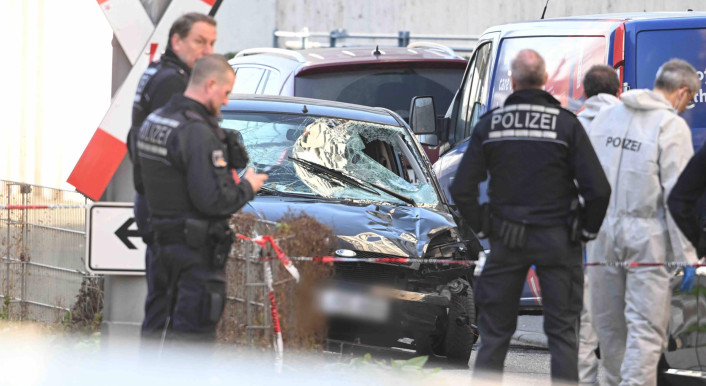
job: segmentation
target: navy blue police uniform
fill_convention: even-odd
[[[225,304],[225,261],[234,239],[228,224],[229,217],[255,196],[247,179],[236,184],[232,178],[233,160],[243,154],[229,154],[228,135],[220,128],[216,117],[211,114],[203,104],[182,95],[174,95],[166,105],[148,116],[136,137],[135,148],[143,182],[145,197],[151,212],[151,227],[156,247],[154,291],[167,293],[169,298],[167,313],[171,315],[170,330],[178,337],[189,338],[194,337],[200,341],[207,341],[215,338],[215,329]]]
[[[136,160],[135,142],[139,130],[147,116],[167,103],[173,95],[182,94],[186,89],[190,74],[190,68],[168,47],[158,62],[151,63],[139,81],[133,104],[132,122],[127,141],[129,154],[133,165],[133,181],[136,193],[134,200],[134,214],[138,230],[147,246],[145,258],[145,271],[148,288],[148,295],[145,302],[145,316],[142,328],[143,333],[149,333],[162,328],[167,318],[168,299],[166,292],[157,291],[155,287],[155,253],[149,227],[149,209],[144,195],[144,191],[139,164]]]
[[[609,202],[610,186],[585,131],[573,113],[562,108],[557,100],[544,90],[526,89],[510,94],[503,106],[485,114],[474,128],[468,148],[462,159],[450,191],[465,221],[477,232],[489,237],[491,252],[476,283],[475,300],[479,310],[478,324],[482,343],[476,360],[475,369],[480,372],[501,372],[509,344],[516,327],[520,296],[529,267],[535,264],[541,287],[545,331],[551,356],[552,378],[577,382],[577,330],[583,294],[582,253],[581,243],[596,237]],[[489,204],[479,205],[479,184],[489,177]],[[584,199],[583,209],[579,204],[579,195]]]
[[[668,208],[680,230],[697,249],[698,256],[706,256],[706,146],[702,146],[694,155],[680,175],[677,182],[671,191],[668,200]]]

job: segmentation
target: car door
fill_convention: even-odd
[[[493,33],[482,36],[477,45],[467,67],[463,82],[455,98],[459,98],[457,110],[452,116],[451,129],[449,133],[449,143],[454,144],[458,143],[469,137],[472,129],[480,116],[487,111],[488,89],[496,51],[495,44],[497,33]]]
[[[470,136],[473,127],[481,115],[487,110],[488,90],[494,64],[496,42],[498,33],[490,33],[482,36],[469,62],[460,88],[453,100],[445,119],[449,130],[441,136],[444,143],[441,147],[441,153],[449,152],[435,163],[434,170],[437,177],[447,199],[452,202],[448,189],[454,178],[458,163],[468,144],[463,140]]]

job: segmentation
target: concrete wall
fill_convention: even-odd
[[[277,0],[224,0],[215,17],[218,23],[217,32],[217,41],[215,47],[215,52],[222,53],[235,52],[245,48],[267,46],[272,46],[272,32],[276,27],[275,12],[277,5]]]
[[[215,47],[218,52],[236,51],[245,48],[257,46],[272,46],[272,29],[298,31],[305,27],[314,32],[327,32],[339,28],[345,28],[349,32],[392,33],[402,30],[408,30],[414,33],[465,35],[478,35],[490,26],[510,22],[539,19],[545,4],[545,0],[443,0],[436,1],[422,0],[262,0],[258,1],[236,0],[225,0],[217,16],[219,23],[219,41]],[[565,0],[550,0],[546,15],[547,18],[617,12],[665,11],[684,11],[689,8],[699,11],[706,11],[706,4],[700,0],[599,0],[587,1]],[[395,44],[394,40],[380,43]]]
[[[344,27],[350,31],[375,32],[395,32],[399,30],[408,30],[416,32],[443,34],[480,34],[488,27],[503,23],[526,20],[540,19],[546,0],[442,0],[438,1],[418,0],[278,0],[277,5],[277,25],[280,30],[298,30],[305,26],[314,31],[329,31],[336,28]],[[599,0],[587,1],[565,0],[550,0],[546,15],[547,18],[601,13],[655,11],[685,11],[688,7],[697,10],[705,10],[706,6],[702,0]]]

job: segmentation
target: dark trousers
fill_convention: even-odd
[[[521,293],[529,267],[535,264],[541,288],[544,317],[544,330],[548,338],[548,344],[551,357],[551,375],[553,380],[560,381],[578,382],[578,355],[577,332],[583,296],[583,279],[581,246],[569,242],[569,231],[567,227],[542,228],[527,228],[527,242],[525,248],[509,250],[496,237],[490,236],[491,253],[476,284],[475,301],[478,307],[478,321],[481,343],[476,359],[474,373],[480,376],[497,376],[502,370],[511,338],[516,328]],[[492,233],[497,235],[497,229]]]
[[[159,338],[164,329],[165,324],[169,314],[169,310],[170,300],[168,294],[168,281],[165,270],[158,267],[157,252],[157,247],[153,244],[149,244],[146,251],[145,261],[147,285],[148,290],[144,310],[145,313],[142,325],[142,336],[148,338]],[[163,278],[158,277],[161,274]]]
[[[212,268],[211,263],[213,251],[208,247],[194,249],[183,244],[160,245],[158,241],[155,255],[148,264],[148,291],[145,314],[142,329],[143,339],[160,338],[167,318],[171,314],[170,326],[168,335],[170,339],[203,343],[209,343],[215,340],[216,327],[225,306],[226,296],[225,268]]]

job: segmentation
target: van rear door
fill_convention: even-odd
[[[704,82],[704,73],[706,69],[706,18],[702,17],[678,18],[630,21],[625,24],[626,31],[625,44],[625,80],[630,88],[652,88],[657,71],[662,64],[672,58],[679,58],[687,61],[696,69],[700,79]],[[681,115],[691,127],[693,143],[696,149],[700,148],[706,140],[706,91],[702,82],[702,89],[694,96],[695,106]]]

